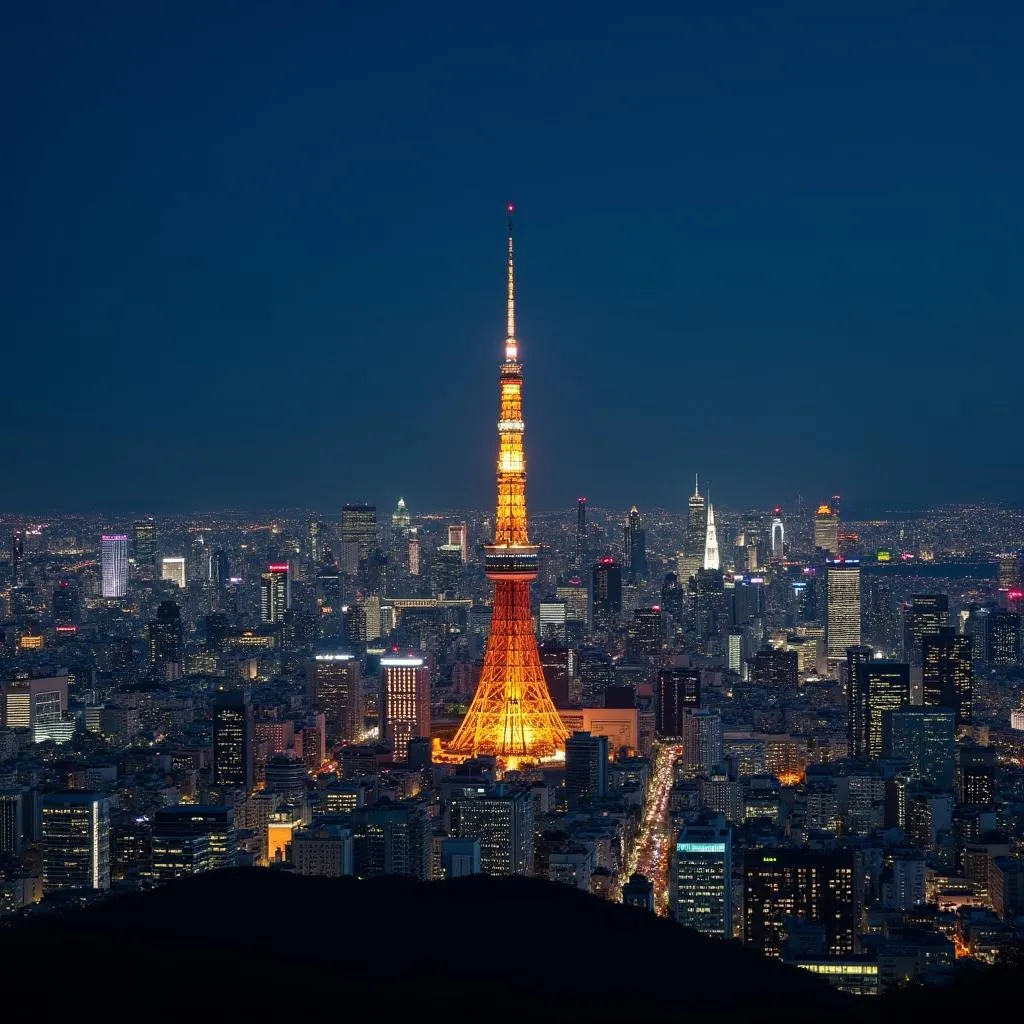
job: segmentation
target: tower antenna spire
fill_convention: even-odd
[[[695,488],[694,497],[700,497],[699,486],[698,473],[695,472]]]
[[[508,215],[507,266],[507,346],[515,346],[515,294],[514,271],[513,221],[514,205],[510,203],[507,208]]]

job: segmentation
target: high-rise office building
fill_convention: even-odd
[[[785,530],[783,521],[781,517],[781,508],[775,508],[771,524],[771,552],[773,560],[781,560],[785,555]]]
[[[393,534],[398,537],[403,537],[407,535],[411,525],[411,517],[403,497],[400,497],[393,513],[391,521]]]
[[[133,552],[136,569],[143,578],[152,579],[156,571],[157,537],[157,528],[153,519],[136,521],[133,525]]]
[[[719,712],[709,709],[685,708],[682,723],[683,764],[706,774],[710,774],[714,767],[722,763],[724,758],[722,720]]]
[[[381,657],[381,699],[380,706],[382,717],[381,735],[392,748],[394,760],[401,762],[407,761],[410,740],[430,737],[431,720],[429,668],[422,658],[411,655]]]
[[[375,506],[364,504],[346,504],[342,507],[340,536],[345,571],[354,572],[361,562],[366,561],[377,545],[377,522]]]
[[[670,904],[672,916],[678,923],[712,937],[728,939],[732,936],[732,853],[731,829],[723,816],[719,815],[708,820],[686,825],[679,834],[671,855],[670,878]]]
[[[354,872],[360,879],[385,875],[400,875],[423,881],[430,879],[430,830],[423,806],[415,801],[404,801],[397,803],[385,799],[369,807],[356,807],[351,813]]]
[[[955,711],[957,725],[971,724],[973,705],[973,637],[957,633],[955,628],[941,625],[936,632],[922,636],[922,666],[923,702],[925,706],[950,708]]]
[[[688,502],[688,517],[685,531],[683,552],[677,557],[677,575],[681,586],[686,587],[690,579],[696,575],[699,569],[703,568],[706,550],[707,530],[707,512],[705,498],[699,493],[699,482],[695,474],[695,490]]]
[[[560,644],[543,642],[537,647],[547,686],[553,701],[558,708],[569,708],[573,702],[574,652]]]
[[[180,588],[184,589],[186,585],[186,565],[185,558],[180,556],[169,556],[161,558],[161,579],[172,582]]]
[[[834,557],[840,554],[838,541],[839,523],[838,510],[834,510],[827,504],[823,503],[817,509],[814,519],[814,542],[815,548]]]
[[[856,732],[851,732],[850,756],[869,760],[883,757],[885,744],[884,725],[886,712],[898,710],[910,704],[910,669],[908,664],[874,659],[857,660],[855,653],[858,649],[854,648],[850,654],[849,666],[855,670],[855,674],[850,676],[849,683],[854,711],[851,721],[851,730],[856,722]]]
[[[665,616],[660,606],[635,609],[627,629],[627,650],[628,660],[634,664],[654,664],[659,663],[666,637],[666,623]]]
[[[419,576],[421,569],[421,545],[417,528],[414,527],[409,530],[408,551],[408,556],[409,572],[411,576]]]
[[[458,549],[461,563],[466,564],[468,560],[468,526],[465,522],[456,524],[449,524],[448,529],[448,545]]]
[[[765,954],[776,957],[781,955],[786,918],[801,918],[810,924],[822,926],[825,933],[825,954],[834,957],[852,953],[859,913],[855,905],[855,859],[852,851],[833,852],[783,848],[763,848],[746,852],[744,866],[744,941]]]
[[[861,644],[861,573],[859,560],[837,560],[826,563],[826,637],[827,659],[834,662],[845,659],[847,649]]]
[[[363,730],[361,663],[354,655],[343,652],[323,652],[315,655],[314,660],[307,665],[307,694],[310,704],[319,712],[324,714],[328,741],[333,744],[338,741],[352,743],[360,740]]]
[[[101,593],[103,598],[117,598],[124,597],[127,591],[128,571],[128,537],[124,534],[103,534],[101,540]]]
[[[42,832],[43,878],[44,893],[66,890],[105,890],[110,888],[110,813],[108,800],[104,795],[82,792],[51,793],[41,800]]]
[[[534,868],[534,823],[533,804],[528,790],[499,785],[494,791],[459,801],[456,828],[453,816],[453,827],[459,837],[476,838],[480,841],[481,854],[480,865],[482,873],[497,876],[532,875]]]
[[[269,564],[267,570],[261,574],[260,594],[261,598],[261,622],[266,623],[275,623],[282,622],[286,612],[291,606],[291,589],[289,563],[282,562]]]
[[[922,664],[922,645],[925,636],[937,635],[940,629],[948,625],[948,596],[944,594],[912,595],[911,604],[905,612],[904,656],[909,663],[916,666]]]
[[[927,707],[906,706],[883,714],[884,755],[908,761],[910,777],[925,781],[945,792],[952,792],[954,787],[956,750],[954,709],[947,707]]]
[[[622,567],[613,557],[605,556],[593,567],[591,592],[592,620],[594,630],[600,632],[609,630],[618,619],[622,610]]]
[[[866,728],[865,724],[866,702],[859,673],[862,666],[870,663],[873,657],[873,649],[867,645],[855,645],[847,649],[846,661],[847,736],[850,757],[861,759],[866,758]]]
[[[995,611],[988,616],[987,645],[987,661],[994,666],[1015,666],[1020,663],[1021,645],[1020,629],[1022,617],[1018,613],[1006,611]]]
[[[226,806],[208,806],[189,804],[178,804],[158,809],[155,813],[152,826],[152,874],[155,881],[168,881],[174,878],[235,866],[237,862],[236,834],[234,823],[234,809]]]
[[[796,651],[791,651],[770,647],[755,651],[752,667],[752,682],[795,689],[798,684],[798,655]]]
[[[247,693],[237,690],[225,690],[217,693],[214,705],[213,740],[213,779],[215,785],[243,788],[246,792],[252,790],[254,773],[253,722],[252,707]]]
[[[162,601],[157,609],[156,616],[148,625],[150,663],[156,677],[165,680],[174,680],[180,678],[183,672],[184,640],[180,609],[176,601]]]
[[[20,787],[13,786],[0,789],[0,854],[8,856],[16,856],[22,852],[25,836],[25,815],[24,802],[28,791]]]
[[[23,587],[27,581],[24,548],[24,535],[22,531],[16,530],[12,534],[11,557],[11,587]]]
[[[66,580],[62,580],[53,591],[51,602],[51,611],[55,626],[72,625],[78,622],[80,611],[80,606],[78,590]]]
[[[655,690],[655,730],[657,735],[667,737],[681,737],[683,733],[683,721],[686,710],[700,708],[701,678],[699,669],[671,667],[659,671],[656,677]]]
[[[552,643],[564,645],[567,641],[567,607],[565,601],[559,599],[549,600],[540,601],[538,612],[538,632],[541,643]]]
[[[585,730],[572,733],[566,743],[565,782],[567,799],[570,810],[574,810],[592,805],[605,797],[607,792],[607,770],[609,751],[608,737],[592,735]]]
[[[646,532],[642,526],[642,519],[637,507],[633,505],[628,515],[625,530],[626,541],[624,554],[630,577],[634,581],[645,579],[647,575]]]

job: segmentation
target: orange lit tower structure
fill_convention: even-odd
[[[496,520],[494,542],[485,546],[485,572],[494,583],[492,622],[479,684],[468,712],[444,753],[453,758],[467,758],[479,755],[494,755],[504,767],[513,768],[522,763],[553,757],[562,752],[569,733],[551,699],[540,662],[532,621],[530,587],[538,572],[538,546],[529,543],[525,494],[526,477],[523,438],[522,372],[515,332],[514,263],[511,205],[509,209],[507,268],[507,335],[500,373],[500,406]]]

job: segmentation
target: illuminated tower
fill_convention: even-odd
[[[707,507],[707,517],[705,547],[703,565],[704,570],[718,570],[720,566],[719,554],[713,507],[708,496]]]
[[[507,262],[507,335],[500,379],[499,452],[497,466],[497,500],[494,542],[485,546],[485,572],[495,585],[492,620],[481,676],[474,698],[461,726],[447,748],[448,755],[467,758],[481,754],[497,756],[505,767],[515,767],[519,762],[554,756],[564,745],[569,733],[551,699],[543,673],[532,624],[530,586],[538,571],[538,547],[530,543],[527,530],[522,402],[522,372],[515,332],[514,271],[512,225],[510,205]]]

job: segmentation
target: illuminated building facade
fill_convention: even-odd
[[[355,573],[361,564],[367,560],[377,545],[377,530],[376,507],[365,504],[345,504],[342,509],[340,534],[343,568],[348,573]]]
[[[448,525],[448,545],[459,548],[461,563],[466,564],[468,560],[468,527],[466,523]]]
[[[622,567],[613,557],[605,556],[594,566],[592,574],[591,607],[591,620],[593,628],[596,632],[605,632],[611,629],[622,613]]]
[[[91,793],[70,792],[50,794],[44,797],[41,803],[42,830],[43,878],[44,893],[66,890],[105,890],[110,888],[110,819],[109,802],[105,796]]]
[[[1019,613],[1004,611],[996,611],[988,616],[987,639],[987,661],[994,666],[1014,666],[1019,664],[1021,651],[1020,634],[1021,617]]]
[[[421,544],[418,534],[418,529],[414,527],[409,530],[408,552],[409,572],[411,576],[419,576],[421,569]]]
[[[816,549],[835,556],[839,554],[838,534],[839,530],[839,519],[838,512],[833,510],[828,504],[823,503],[817,508],[814,519],[814,545]]]
[[[773,514],[773,518],[771,524],[771,550],[773,559],[780,560],[785,556],[785,530],[780,508],[776,508]]]
[[[391,747],[395,761],[407,761],[410,741],[418,737],[429,737],[431,724],[429,668],[421,657],[410,656],[390,656],[381,658],[381,691],[380,705],[382,720],[381,735]]]
[[[680,667],[671,667],[659,671],[656,678],[655,689],[655,730],[658,736],[682,737],[684,713],[688,709],[700,708],[700,670]]]
[[[708,709],[686,708],[682,716],[683,764],[709,775],[713,768],[723,762],[723,736],[721,715],[716,711]]]
[[[484,754],[496,756],[508,768],[521,762],[556,756],[569,735],[551,699],[540,663],[532,620],[530,585],[538,570],[538,547],[530,543],[527,529],[525,460],[523,443],[522,372],[515,328],[514,261],[510,206],[507,260],[507,333],[500,379],[499,455],[497,465],[497,501],[494,542],[485,546],[485,573],[495,583],[491,626],[479,684],[468,712],[446,751],[450,756],[466,758]]]
[[[214,708],[213,743],[213,776],[215,785],[243,788],[247,793],[253,786],[254,765],[253,750],[253,715],[248,695],[241,690],[220,691],[216,696]]]
[[[291,597],[289,563],[283,562],[268,565],[267,571],[261,574],[260,592],[261,596],[261,622],[266,623],[275,623],[283,621],[285,613],[291,606]]]
[[[171,556],[162,558],[161,563],[161,579],[172,582],[180,588],[184,589],[186,584],[186,567],[184,557],[178,556]]]
[[[703,569],[717,571],[720,566],[719,552],[713,507],[708,497],[707,508],[707,517]]]
[[[866,648],[851,648],[848,654],[848,662],[850,697],[850,755],[856,758],[870,760],[883,757],[885,748],[885,714],[906,707],[910,702],[910,670],[908,664],[874,659],[861,653]]]
[[[337,741],[358,742],[363,729],[362,720],[361,665],[359,660],[351,654],[342,652],[317,653],[307,667],[307,695],[310,702],[317,711],[324,714],[328,741],[332,744]]]
[[[157,678],[165,680],[174,680],[181,677],[183,669],[184,647],[183,625],[179,605],[173,601],[164,601],[158,606],[155,619],[148,625],[150,663]]]
[[[828,661],[840,661],[845,658],[847,649],[861,644],[861,573],[859,560],[837,560],[828,562],[826,569],[826,646]]]
[[[886,714],[883,719],[884,752],[886,756],[906,760],[911,776],[929,783],[943,791],[951,792],[954,788],[956,751],[955,732],[955,711],[948,707],[905,706]]]
[[[710,821],[689,824],[680,832],[671,857],[670,878],[670,904],[672,916],[678,923],[713,937],[727,939],[732,938],[732,855],[731,830],[724,817],[718,816]]]
[[[912,595],[911,604],[905,611],[904,655],[908,662],[914,665],[922,665],[923,643],[925,637],[937,635],[940,629],[948,625],[948,596],[943,594]]]
[[[688,582],[703,566],[706,547],[707,527],[707,511],[705,499],[699,492],[699,480],[695,474],[695,490],[688,502],[688,518],[684,538],[684,549],[677,559],[677,574],[680,584],[685,588]]]
[[[855,911],[855,859],[852,851],[832,852],[783,848],[764,848],[746,853],[744,867],[744,941],[769,956],[780,957],[784,938],[784,923],[786,918],[796,917],[825,928],[825,952],[831,956],[852,954],[858,915]]]
[[[133,525],[133,553],[135,565],[139,575],[145,578],[152,578],[156,568],[157,538],[156,524],[152,519],[136,521]]]
[[[568,805],[571,810],[589,806],[603,799],[607,791],[607,769],[609,753],[609,744],[606,736],[596,736],[584,731],[575,731],[566,742],[566,768],[565,783]]]
[[[237,860],[236,839],[233,808],[222,806],[186,805],[161,808],[155,812],[152,828],[152,863],[153,879],[160,881],[235,866]]]
[[[498,786],[494,791],[459,801],[457,835],[461,838],[477,838],[480,843],[480,869],[482,873],[495,876],[532,875],[534,868],[534,818],[532,801],[528,791]]]
[[[973,639],[970,635],[958,634],[954,627],[943,626],[934,634],[924,636],[922,640],[922,666],[923,702],[925,706],[948,708],[955,712],[957,725],[971,724],[973,708]]]
[[[103,534],[101,540],[101,593],[103,598],[121,598],[127,593],[128,572],[128,537],[124,534]]]

